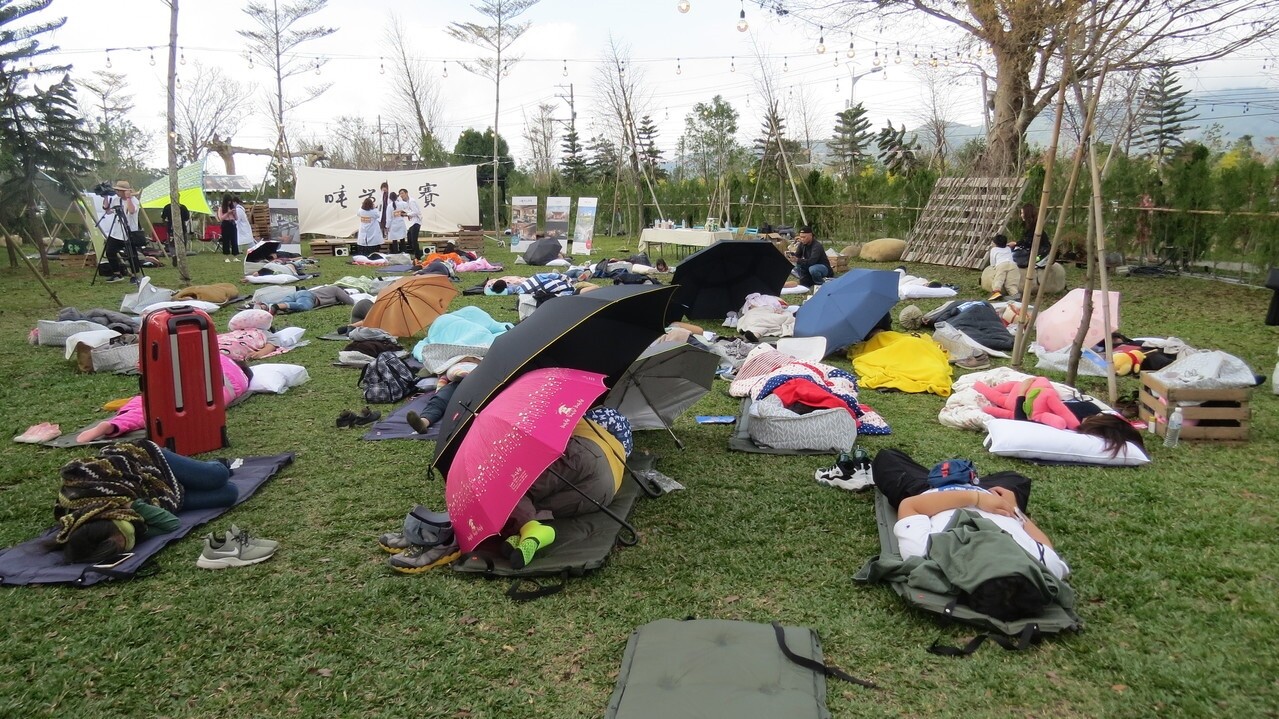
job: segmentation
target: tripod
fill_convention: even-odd
[[[113,213],[111,224],[105,230],[101,226],[103,217],[98,224],[105,237],[103,252],[104,257],[100,259],[95,268],[95,272],[91,281],[91,286],[95,284],[97,279],[102,273],[102,264],[104,260],[112,265],[114,270],[115,261],[109,257],[108,246],[113,242],[122,241],[112,238],[113,233],[122,226],[125,235],[123,253],[127,268],[135,284],[138,276],[145,274],[133,240],[131,229],[124,211],[123,203],[118,201],[111,203],[112,198],[106,198]]]

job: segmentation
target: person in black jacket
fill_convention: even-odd
[[[822,284],[825,280],[834,275],[823,245],[815,239],[811,225],[804,225],[797,236],[798,244],[795,251],[787,254],[795,261],[795,267],[792,273],[798,280],[801,285],[809,288]]]

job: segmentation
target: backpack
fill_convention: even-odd
[[[1013,261],[1018,268],[1024,269],[1028,267],[1030,263],[1030,250],[1029,245],[1021,246],[1014,248],[1012,253]]]
[[[971,461],[966,459],[949,459],[935,465],[928,474],[927,481],[932,488],[940,488],[955,485],[963,486],[980,484],[975,467]]]
[[[362,369],[357,386],[362,387],[365,401],[371,403],[392,403],[404,399],[412,392],[416,384],[414,374],[397,351],[381,352],[374,360]]]

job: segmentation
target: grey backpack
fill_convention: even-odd
[[[416,382],[413,372],[401,356],[401,352],[390,351],[381,353],[370,363],[363,368],[357,385],[362,387],[365,401],[369,403],[393,403],[403,399],[413,392]]]

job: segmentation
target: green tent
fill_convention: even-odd
[[[193,213],[213,214],[205,198],[204,177],[204,159],[178,170],[179,202]],[[162,208],[170,203],[170,187],[169,178],[167,175],[143,188],[141,195],[142,207],[147,208]]]

